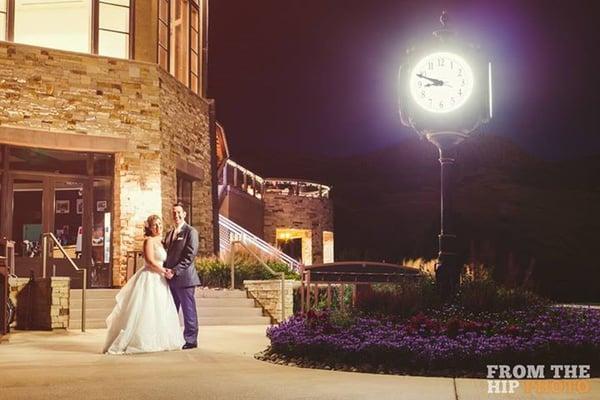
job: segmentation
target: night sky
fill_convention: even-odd
[[[323,155],[341,156],[364,153],[398,143],[414,133],[400,123],[397,110],[397,73],[406,47],[430,37],[432,31],[439,28],[439,16],[442,10],[448,10],[451,27],[466,41],[477,44],[487,53],[494,66],[494,120],[483,129],[488,132],[508,137],[538,156],[563,159],[600,154],[600,28],[600,1],[447,1],[353,0],[211,0],[210,4],[209,77],[208,96],[216,100],[217,116],[226,129],[233,159],[243,162],[246,155],[259,153],[271,157],[273,151],[298,152],[315,157]]]

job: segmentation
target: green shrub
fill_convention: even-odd
[[[227,288],[230,287],[231,278],[230,273],[230,263],[215,257],[208,257],[204,258],[199,258],[196,263],[196,268],[203,286]],[[243,280],[263,280],[280,278],[279,274],[275,276],[268,271],[250,254],[246,252],[237,252],[234,260],[235,270],[235,284],[236,288],[243,288]],[[286,279],[299,279],[299,274],[291,270],[287,264],[273,259],[263,260],[270,268],[276,272],[285,272]]]
[[[441,298],[436,290],[434,280],[430,277],[425,276],[419,279],[402,281],[397,284],[375,284],[370,287],[367,286],[359,290],[357,298],[357,308],[362,312],[368,315],[384,315],[401,317],[405,317],[413,315],[417,313],[441,305]]]
[[[481,280],[466,280],[462,282],[456,297],[456,303],[466,311],[471,312],[498,312],[518,310],[524,310],[544,305],[548,302],[534,293],[521,288],[507,289],[497,284],[490,278]]]

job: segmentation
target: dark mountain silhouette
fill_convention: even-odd
[[[494,277],[510,285],[520,284],[528,273],[533,270],[529,284],[551,297],[566,300],[600,300],[600,262],[596,254],[596,243],[600,237],[600,156],[557,162],[552,162],[536,158],[501,136],[488,134],[473,136],[459,147],[455,176],[454,207],[460,257],[465,263],[472,259],[494,267]],[[337,159],[322,159],[272,152],[278,156],[240,155],[238,162],[264,176],[285,176],[309,179],[332,185],[335,210],[336,258],[341,259],[367,259],[400,262],[405,258],[435,258],[437,254],[437,235],[439,231],[439,167],[437,149],[427,141],[416,137],[372,153]]]

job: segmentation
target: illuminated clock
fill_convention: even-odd
[[[434,52],[424,57],[416,63],[409,77],[410,92],[415,102],[426,111],[434,113],[448,113],[456,111],[465,104],[473,92],[474,82],[473,72],[470,66],[462,57],[450,52]]]

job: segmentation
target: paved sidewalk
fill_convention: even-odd
[[[406,399],[465,400],[486,398],[486,380],[414,377],[355,373],[306,369],[275,365],[255,360],[252,355],[264,349],[268,343],[262,326],[215,326],[201,328],[199,348],[194,350],[124,356],[109,356],[99,354],[106,330],[91,330],[85,333],[75,332],[18,332],[11,335],[11,342],[0,345],[0,399],[129,399],[242,399],[246,400],[259,399]],[[600,380],[593,379],[592,392],[582,395],[525,397],[521,395],[489,395],[491,399],[593,399],[600,398]]]

